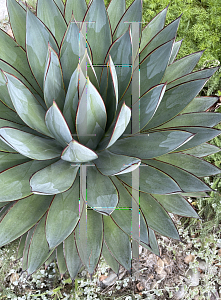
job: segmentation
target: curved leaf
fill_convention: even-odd
[[[38,194],[50,195],[57,194],[67,191],[72,185],[76,177],[79,167],[80,166],[73,166],[69,163],[62,160],[59,160],[59,161],[50,165],[34,174],[30,179],[30,183],[31,189],[32,192]]]
[[[154,115],[164,95],[166,88],[166,86],[164,85],[157,85],[151,89],[140,98],[140,126],[141,130],[143,129],[152,118]]]
[[[171,213],[176,214],[180,216],[184,216],[188,217],[199,218],[199,216],[191,205],[185,198],[178,194],[170,195],[158,195],[152,194],[152,195],[166,210],[167,211]]]
[[[25,245],[24,252],[23,251],[22,267],[23,270],[27,270],[28,266],[28,252],[31,239],[33,235],[35,229],[37,225],[36,225],[30,229],[27,234]]]
[[[69,274],[70,274],[72,280],[73,282],[75,278],[80,270],[82,263],[78,254],[75,242],[74,233],[74,231],[64,242],[64,250],[65,258]]]
[[[202,181],[196,177],[180,168],[174,166],[167,163],[165,163],[155,160],[144,160],[144,162],[153,167],[164,172],[169,175],[169,176],[175,180],[182,190],[184,192],[193,192],[204,191],[208,192],[212,190]]]
[[[87,24],[87,36],[88,42],[91,48],[93,57],[93,64],[103,64],[108,50],[112,43],[111,31],[109,22],[106,9],[103,0],[94,0],[90,4],[89,8],[85,17],[85,22],[91,22]],[[97,73],[98,79],[100,78],[101,68],[97,68]]]
[[[141,161],[139,159],[132,157],[121,155],[114,154],[110,152],[106,150],[99,153],[98,159],[96,159],[94,163],[98,169],[103,175],[110,176],[126,173],[131,172],[133,168],[134,169],[138,167],[139,167]]]
[[[50,253],[49,249],[45,235],[45,215],[39,222],[36,227],[31,240],[29,249],[28,254],[28,266],[27,271],[28,275],[29,275],[36,271],[47,259],[51,254],[52,252]]]
[[[120,19],[125,12],[126,8],[126,5],[125,0],[111,0],[107,9],[108,15],[110,22],[112,33],[113,33],[117,25],[120,20]]]
[[[73,73],[76,69],[78,65],[79,61],[79,57],[83,57],[85,52],[86,42],[82,34],[82,33],[79,32],[79,29],[76,22],[70,22],[61,45],[60,54],[60,59],[63,72],[64,80],[64,82],[66,89],[68,88],[70,79]],[[75,42],[78,41],[80,36],[80,46],[79,48],[79,43]],[[70,1],[67,1],[66,8],[67,10],[67,6]],[[80,1],[83,2],[85,1]]]
[[[197,146],[208,141],[209,141],[221,133],[221,131],[219,130],[214,129],[205,127],[179,127],[190,132],[195,135],[194,136],[190,141],[176,149],[177,151],[181,151],[189,149]]]
[[[34,75],[42,90],[43,90],[44,76],[46,61],[48,50],[48,42],[56,52],[58,49],[56,43],[52,35],[42,22],[27,8],[26,23],[26,48],[28,61],[30,65],[32,71]],[[24,64],[24,59],[23,62]]]
[[[84,16],[87,10],[87,5],[85,0],[74,0],[76,1],[71,0],[67,0],[65,4],[65,18],[68,23],[71,19],[73,14],[74,17],[76,21],[83,21]]]
[[[48,110],[45,117],[45,122],[48,129],[51,133],[54,138],[63,146],[66,147],[72,140],[72,136],[64,117],[58,107],[55,101],[53,101],[53,104]]]
[[[63,114],[66,121],[70,129],[73,134],[76,132],[75,125],[76,114],[78,103],[78,87],[79,73],[77,68],[72,75],[70,81],[67,92],[64,105]]]
[[[220,169],[202,159],[200,159],[190,155],[186,155],[182,153],[170,153],[158,158],[158,160],[171,164],[187,171],[193,174],[198,177],[205,177],[215,175],[220,173]]]
[[[103,175],[94,167],[89,166],[87,170],[87,203],[90,207],[99,212],[107,215],[111,214],[114,210],[118,202],[118,192],[115,186],[109,177]]]
[[[64,257],[63,248],[63,243],[61,244],[56,248],[56,252],[57,260],[59,271],[61,275],[62,278],[63,276],[67,270],[66,262]]]
[[[140,186],[140,191],[142,191],[146,193],[167,194],[181,192],[182,190],[174,180],[164,172],[147,165],[141,165],[140,168],[140,178],[139,182]],[[132,185],[132,175],[128,173],[129,174],[118,175],[119,178],[124,182],[131,187]]]
[[[48,0],[46,1],[42,0],[38,0],[37,5],[37,16],[47,27],[52,33],[57,41],[59,46],[60,45],[64,35],[67,28],[67,25],[63,16],[61,12],[53,0]]]
[[[108,249],[105,242],[103,244],[102,251],[102,255],[104,258],[106,262],[117,275],[119,272],[119,264],[116,260],[112,255]]]
[[[147,91],[154,86],[161,82],[162,77],[163,78],[164,74],[167,69],[168,62],[170,57],[173,44],[174,40],[170,40],[170,41],[162,45],[152,52],[141,62],[140,67],[140,91],[141,95]]]
[[[8,91],[15,109],[20,118],[30,127],[46,135],[51,136],[45,124],[45,110],[31,92],[22,82],[15,77],[9,74],[6,74]]]
[[[44,88],[44,99],[47,107],[50,107],[53,103],[54,100],[59,107],[62,111],[64,105],[65,95],[64,85],[62,76],[62,72],[60,62],[57,53],[52,49],[50,45],[48,47],[48,53],[47,62],[45,67]]]
[[[172,64],[174,61],[178,53],[182,43],[183,39],[179,41],[178,41],[173,44],[173,47],[171,55],[169,62],[169,64]]]
[[[7,0],[7,7],[9,15],[11,27],[13,32],[13,34],[17,43],[25,49],[25,43],[26,23],[26,12],[24,8],[15,0]]]
[[[77,141],[73,140],[73,141],[69,143],[69,144],[64,150],[62,153],[61,158],[62,159],[65,161],[79,163],[86,162],[97,159],[98,158],[97,154],[93,151],[86,147],[78,143]]]
[[[121,18],[114,32],[113,33],[113,40],[115,40],[118,38],[127,31],[129,26],[132,23],[125,23],[128,22],[141,22],[142,20],[142,1],[140,0],[135,0],[128,8],[125,12],[123,16]]]
[[[148,226],[162,235],[173,238],[179,240],[180,240],[180,238],[177,230],[171,219],[167,213],[164,209],[151,195],[144,193],[140,193],[140,205],[147,222]]]
[[[140,59],[143,60],[148,54],[161,45],[164,44],[173,39],[177,36],[176,35],[180,20],[181,17],[179,17],[164,28],[155,36],[152,39],[143,49],[140,54]]]
[[[0,163],[1,161],[0,168],[0,172],[1,172],[16,165],[23,163],[28,161],[29,160],[25,157],[19,154],[13,153],[8,153],[0,152]]]
[[[187,113],[197,112],[201,112],[205,111],[211,107],[212,106],[218,101],[218,97],[216,96],[209,97],[207,96],[205,97],[197,97],[193,99],[190,103],[182,112],[182,114]]]
[[[188,150],[183,151],[182,153],[188,154],[191,155],[198,157],[203,157],[216,153],[220,151],[220,148],[217,147],[213,145],[206,143],[204,143],[200,145]]]
[[[130,269],[131,271],[131,247],[130,240],[129,236],[125,233],[115,224],[111,218],[107,216],[103,216],[104,226],[104,238],[107,247],[116,260],[125,268],[129,271]],[[114,239],[114,244],[113,242]]]
[[[46,160],[58,157],[61,155],[62,149],[57,144],[54,140],[40,137],[23,131],[8,127],[2,127],[0,130],[0,137],[14,149],[23,155],[30,158],[38,160]]]
[[[176,61],[170,65],[167,68],[163,78],[163,82],[167,82],[169,83],[174,80],[183,76],[191,72],[193,72],[192,71],[198,62],[204,51],[200,51],[200,52],[193,53],[180,59]]]
[[[143,49],[157,33],[163,29],[165,23],[168,6],[159,13],[146,25],[142,31],[142,37],[140,47],[140,51],[144,50]]]
[[[166,91],[157,111],[152,119],[147,125],[144,129],[146,130],[160,125],[171,119],[181,112],[191,101],[198,93],[206,82],[208,80],[206,79],[202,79],[200,80],[196,80],[184,83],[180,85],[174,87]],[[167,112],[165,115],[165,111]]]
[[[38,220],[42,217],[47,210],[53,197],[40,197],[37,195],[33,195],[22,200],[17,201],[5,216],[2,220],[0,224],[0,243],[1,247],[6,244],[16,239],[22,235],[35,225]]]
[[[92,210],[87,210],[87,232],[84,233],[83,234],[81,230],[79,235],[79,230],[75,229],[76,245],[77,243],[78,252],[83,263],[86,267],[89,273],[92,275],[98,263],[101,253],[102,246],[103,242],[103,224],[102,215]],[[85,238],[86,240],[86,247],[84,246],[85,244]]]
[[[40,169],[44,168],[45,167],[51,163],[51,161],[31,161],[13,167],[8,169],[3,172],[0,173],[0,185],[1,191],[0,198],[0,202],[17,200],[32,195],[31,190],[29,182],[29,180],[32,174]]]
[[[76,121],[76,125],[78,137],[80,142],[91,149],[95,149],[97,145],[101,139],[104,134],[107,119],[105,106],[103,100],[100,95],[96,89],[88,79],[87,84],[87,91],[85,88],[83,94],[87,93],[87,95],[83,95],[80,100],[77,112]]]
[[[0,42],[1,46],[0,53],[1,60],[8,64],[20,72],[30,83],[37,90],[39,90],[38,84],[36,82],[32,74],[28,64],[26,54],[24,50],[15,42],[13,38],[12,38],[1,29],[0,30]]]
[[[146,134],[142,134],[131,136],[118,140],[114,145],[110,147],[110,151],[117,154],[125,155],[137,157],[141,159],[153,158],[165,154],[174,150],[189,141],[193,136],[191,133],[184,131],[177,131],[166,131],[154,132]]]
[[[50,250],[56,246],[66,239],[72,232],[76,226],[79,219],[79,197],[80,199],[79,190],[79,176],[77,176],[75,180],[74,184],[69,190],[64,193],[55,196],[52,202],[47,215],[46,224],[46,237],[49,244]]]

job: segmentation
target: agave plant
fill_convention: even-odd
[[[198,218],[197,213],[188,201],[187,196],[206,196],[211,189],[199,178],[220,173],[219,169],[201,158],[220,150],[206,142],[221,133],[214,126],[221,121],[221,114],[204,112],[217,101],[217,97],[195,97],[217,69],[213,68],[192,72],[203,52],[194,53],[179,60],[175,60],[182,41],[175,41],[180,17],[165,27],[167,7],[141,30],[142,12],[142,0],[135,0],[126,11],[125,0],[112,0],[106,10],[103,0],[92,0],[87,7],[85,0],[67,0],[65,6],[61,0],[37,0],[37,15],[14,0],[6,0],[14,39],[0,30],[0,173],[0,206],[0,247],[20,237],[18,258],[23,257],[23,270],[32,275],[43,263],[49,264],[56,256],[61,275],[67,272],[74,279],[83,264],[92,275],[102,255],[117,274],[120,264],[130,271],[131,267],[131,247],[140,244],[159,256],[155,233],[179,240],[179,235],[169,213]],[[133,233],[131,237],[131,219]]]

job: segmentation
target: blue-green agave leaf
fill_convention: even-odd
[[[45,115],[46,111],[27,87],[19,80],[15,77],[9,74],[5,74],[7,79],[7,86],[10,97],[14,107],[17,113],[22,120],[30,127],[46,135],[51,136],[51,135],[45,124]]]
[[[53,200],[51,204],[47,215],[46,222],[46,236],[50,249],[54,248],[67,238],[72,232],[76,226],[79,219],[79,197],[80,199],[79,190],[79,176],[77,176],[72,187],[67,191],[63,193],[56,195]]]
[[[61,243],[56,249],[56,254],[57,262],[60,274],[62,278],[63,276],[67,270],[66,262],[64,256],[63,247],[63,243]]]
[[[62,149],[54,140],[40,137],[23,131],[8,127],[2,127],[0,130],[0,135],[1,139],[7,143],[18,152],[23,155],[30,158],[38,160],[46,160],[58,157],[61,155]]]
[[[171,164],[187,171],[193,174],[198,177],[203,177],[216,175],[220,173],[220,169],[202,159],[200,159],[191,155],[186,155],[183,153],[172,153],[159,157],[158,156],[158,160]]]
[[[118,198],[119,198],[117,189],[109,177],[103,175],[94,167],[90,166],[87,170],[87,204],[96,211],[100,212],[102,214],[110,215],[114,210],[118,203]]]
[[[192,134],[186,131],[176,131],[168,130],[170,131],[151,132],[153,133],[140,134],[123,138],[118,140],[114,145],[109,148],[110,151],[117,154],[132,156],[137,157],[141,159],[147,159],[156,157],[170,152],[176,149],[182,145],[188,142],[193,136]]]
[[[91,149],[96,149],[96,147],[100,141],[104,134],[107,119],[106,110],[103,100],[97,90],[90,81],[91,80],[87,79],[87,89],[85,88],[82,96],[79,103],[77,111],[76,122],[76,126],[79,142]]]
[[[98,158],[97,154],[93,151],[77,142],[77,141],[74,140],[69,143],[69,144],[63,151],[61,156],[62,160],[70,162],[81,163],[91,161],[96,159],[97,158]]]
[[[126,5],[125,0],[111,0],[107,9],[108,15],[110,22],[112,33],[113,33],[116,27],[122,16],[125,12],[126,8]]]
[[[0,198],[0,202],[17,200],[31,195],[32,194],[29,182],[31,175],[40,169],[44,168],[45,167],[51,163],[51,161],[31,161],[29,162],[23,163],[19,165],[16,165],[0,173],[0,185],[1,191]],[[45,196],[40,199],[45,199]]]
[[[38,0],[37,5],[37,16],[47,27],[54,36],[57,41],[59,46],[60,46],[61,43],[64,35],[67,28],[67,25],[65,20],[61,12],[53,0],[48,0],[46,1],[42,0]]]
[[[24,49],[25,49],[25,45],[26,25],[26,12],[24,8],[15,0],[7,0],[7,7],[9,15],[11,28],[12,28],[13,34],[17,43]]]
[[[140,195],[140,205],[146,220],[147,224],[155,231],[156,231],[162,235],[173,238],[179,240],[180,240],[180,238],[177,230],[171,219],[164,208],[150,195],[146,193],[141,192]],[[159,216],[157,218],[153,217],[155,216]]]
[[[79,167],[80,166],[74,166],[67,162],[62,160],[57,161],[59,162],[54,163],[39,171],[34,174],[30,179],[30,184],[32,192],[33,193],[38,194],[49,195],[58,194],[64,192],[69,189],[72,185],[76,177]]]
[[[0,224],[0,243],[1,247],[10,242],[16,239],[25,233],[36,224],[37,221],[44,215],[48,208],[53,197],[40,197],[37,195],[33,195],[22,200],[17,201],[7,213],[1,221]]]
[[[115,40],[125,33],[128,29],[128,28],[132,21],[133,22],[141,22],[142,20],[142,1],[140,0],[135,0],[128,8],[122,16],[113,33],[113,40]]]
[[[49,43],[48,48],[48,53],[47,62],[45,67],[44,86],[44,99],[47,107],[49,108],[53,103],[54,100],[59,107],[61,111],[62,110],[64,105],[65,97],[65,92],[63,78],[62,71],[58,55],[57,54],[52,48]]]
[[[104,226],[104,240],[108,249],[117,261],[119,263],[125,268],[129,271],[131,268],[131,250],[130,237],[119,228],[109,216],[103,216]],[[115,243],[112,243],[114,239]]]
[[[192,71],[198,62],[204,51],[198,51],[200,52],[193,53],[178,60],[168,66],[168,68],[167,68],[163,78],[163,82],[167,82],[169,83],[176,79],[181,77],[191,72],[193,72]]]
[[[72,19],[72,15],[74,16],[75,20],[79,22],[83,21],[83,19],[86,13],[87,9],[87,5],[85,0],[67,0],[65,4],[65,18],[68,23]]]
[[[25,162],[29,161],[29,159],[19,154],[14,153],[10,153],[0,152],[0,162],[1,160],[0,168],[0,172],[1,172],[14,166]]]
[[[197,97],[193,99],[190,103],[182,112],[182,114],[186,113],[195,112],[201,112],[205,111],[211,107],[212,106],[218,101],[218,97],[216,96],[210,96],[212,97],[207,96],[205,97]]]
[[[145,46],[150,42],[153,37],[161,31],[164,27],[165,22],[166,18],[167,10],[168,10],[168,6],[159,13],[146,25],[142,31],[142,37],[140,45],[140,51],[142,51]]]
[[[123,155],[120,155],[114,154],[107,150],[106,150],[99,153],[98,154],[98,159],[95,160],[95,164],[98,169],[103,175],[110,176],[122,174],[130,172],[138,167],[139,167],[140,163],[141,163],[140,159]]]
[[[74,232],[72,232],[72,233],[64,242],[64,250],[65,258],[69,274],[70,274],[72,281],[74,280],[81,268],[82,264],[81,260],[77,251],[74,235]]]
[[[151,88],[159,83],[163,77],[164,74],[167,68],[168,63],[171,53],[171,51],[174,40],[170,40],[170,41],[162,45],[158,48],[152,52],[141,62],[140,67],[140,91],[141,95],[142,95]]]
[[[87,212],[87,231],[83,235],[81,230],[79,235],[79,229],[76,229],[75,232],[76,242],[77,246],[79,255],[83,263],[86,267],[89,273],[92,275],[98,263],[101,253],[102,246],[103,242],[103,224],[102,215],[94,211],[95,210],[88,209]],[[82,244],[82,240],[86,239],[86,247],[84,246],[85,242],[84,240]]]
[[[106,262],[117,275],[119,272],[119,266],[120,268],[119,264],[110,252],[107,247],[105,242],[103,242],[102,252],[102,256],[103,256]]]
[[[45,122],[48,129],[51,134],[62,146],[66,147],[72,140],[72,136],[69,128],[64,117],[58,107],[55,101],[53,101],[53,104],[48,110],[45,117]]]
[[[79,71],[77,68],[72,75],[70,80],[66,96],[64,105],[63,114],[66,121],[72,133],[74,134],[76,133],[75,124],[76,113],[78,104],[78,87],[79,75]]]
[[[171,177],[166,173],[162,171],[147,165],[142,165],[138,168],[140,168],[140,191],[147,193],[168,194],[180,192],[182,191],[181,189],[172,177]],[[118,178],[131,187],[132,185],[132,176],[129,172],[128,174],[118,175]]]
[[[214,154],[220,151],[220,147],[219,149],[217,146],[206,143],[202,143],[202,144],[191,149],[189,149],[181,152],[183,153],[191,155],[198,157],[204,157],[209,155]]]
[[[50,32],[42,22],[28,9],[26,17],[26,48],[28,61],[31,69],[36,79],[42,90],[43,90],[44,76],[46,61],[48,50],[48,42],[54,50],[58,52],[58,47],[54,38]],[[23,59],[23,64],[27,59]],[[16,68],[19,69],[21,68]]]
[[[50,252],[49,249],[45,234],[45,215],[39,222],[36,227],[34,231],[33,235],[31,239],[28,254],[28,266],[27,271],[28,275],[29,275],[36,271],[48,258],[52,253],[54,251]]]
[[[182,43],[183,39],[182,40],[175,42],[174,42],[171,55],[169,62],[169,65],[173,63],[178,53]]]

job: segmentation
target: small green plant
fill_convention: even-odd
[[[198,218],[197,213],[185,197],[191,195],[198,197],[212,190],[199,178],[220,173],[220,169],[200,158],[218,151],[217,147],[205,143],[221,133],[214,126],[221,121],[221,113],[203,112],[217,101],[217,97],[196,97],[209,78],[217,71],[218,67],[192,72],[204,51],[197,52],[175,61],[181,42],[175,42],[180,16],[165,27],[167,7],[143,28],[139,47],[139,24],[142,20],[142,0],[135,0],[126,11],[124,0],[112,0],[107,10],[103,0],[93,0],[87,5],[84,0],[67,0],[65,4],[60,0],[37,0],[37,16],[14,0],[8,0],[7,4],[14,39],[0,30],[0,100],[0,188],[1,217],[0,228],[0,247],[20,237],[18,258],[23,257],[22,267],[29,275],[36,271],[45,261],[49,262],[56,257],[60,273],[64,274],[68,270],[73,281],[83,264],[92,276],[102,255],[114,271],[118,274],[120,265],[131,271],[131,237],[134,245],[140,244],[159,255],[155,232],[179,240],[179,234],[168,212],[184,216]],[[137,229],[137,235],[131,232],[131,218],[132,230]],[[140,236],[138,221],[140,217]],[[131,213],[137,211],[136,217]]]

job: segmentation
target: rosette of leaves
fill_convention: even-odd
[[[44,263],[48,264],[56,256],[61,275],[68,271],[73,280],[83,264],[92,275],[102,255],[114,271],[118,272],[120,264],[130,271],[131,265],[131,210],[134,205],[140,209],[140,238],[132,236],[134,240],[159,255],[155,232],[179,240],[179,234],[168,213],[198,218],[197,213],[185,197],[190,195],[198,197],[212,190],[199,178],[220,173],[219,169],[201,158],[218,151],[218,147],[205,143],[221,133],[214,126],[221,121],[221,114],[204,112],[216,101],[217,97],[195,97],[217,69],[213,68],[192,72],[203,52],[194,53],[179,60],[175,60],[182,41],[175,41],[180,17],[165,27],[166,8],[141,30],[139,62],[140,84],[140,98],[131,101],[132,85],[135,72],[132,55],[136,49],[133,43],[134,35],[129,22],[142,22],[142,0],[135,0],[127,10],[124,0],[112,0],[106,10],[103,0],[92,0],[87,7],[85,0],[67,0],[65,6],[61,0],[38,0],[37,16],[14,0],[6,0],[14,39],[0,30],[0,100],[0,203],[1,207],[0,246],[20,238],[18,258],[23,257],[23,268],[30,275]],[[139,167],[139,201],[132,197],[132,175]],[[131,118],[133,105],[140,104],[139,130],[131,131],[135,119]],[[81,225],[87,207],[86,232]],[[82,185],[87,185],[87,196],[82,189]],[[83,198],[84,205],[79,207],[79,198]]]

